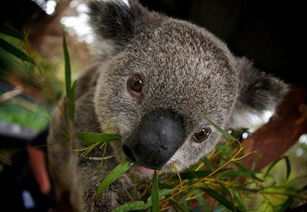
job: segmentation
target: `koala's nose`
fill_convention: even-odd
[[[123,150],[123,151],[131,162],[136,162],[136,160],[132,152],[128,146],[124,144],[122,148]]]
[[[165,164],[183,144],[185,137],[185,132],[182,118],[174,112],[160,109],[158,109],[144,116],[137,128],[133,131],[131,135],[125,142],[123,146],[123,150],[127,157],[134,162],[138,163],[148,168],[157,169],[161,169]]]

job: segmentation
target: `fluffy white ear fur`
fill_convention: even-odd
[[[122,0],[129,8],[130,5],[128,0]]]
[[[254,128],[258,128],[259,126],[268,122],[275,112],[274,108],[270,110],[267,110],[259,112],[254,111],[254,112],[248,111],[250,110],[245,110],[235,111],[231,121],[230,127],[236,129],[244,128],[248,128],[251,129],[252,132]]]
[[[244,58],[237,58],[237,67],[240,72],[240,93],[233,115],[228,127],[237,128],[249,128],[254,127],[262,123],[267,122],[274,112],[276,107],[280,103],[287,92],[288,91],[288,87],[285,83],[271,75],[254,68],[253,64],[247,59],[243,57]]]
[[[122,4],[122,3],[128,7],[130,7],[130,5],[129,0],[100,0],[98,1],[105,2],[111,2],[115,3]]]

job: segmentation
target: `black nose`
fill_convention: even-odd
[[[122,148],[123,150],[123,151],[131,162],[136,162],[136,160],[132,152],[127,145],[124,144]]]
[[[131,135],[125,142],[123,146],[123,150],[129,159],[142,165],[149,168],[156,169],[161,169],[164,165],[184,142],[185,134],[182,118],[177,114],[171,111],[161,110],[163,109],[158,109],[144,116],[137,128],[133,131]]]

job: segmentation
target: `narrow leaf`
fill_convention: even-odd
[[[224,206],[230,210],[233,210],[234,207],[233,204],[221,195],[215,191],[211,189],[207,188],[204,189],[204,190],[206,193],[207,194],[215,199],[219,202]],[[240,211],[238,208],[236,211]]]
[[[248,211],[243,202],[241,199],[240,195],[235,192],[233,192],[234,196],[234,199],[235,201],[238,205],[240,209],[241,210],[245,212],[247,212]]]
[[[24,38],[22,34],[14,29],[10,27],[3,25],[1,25],[0,28],[0,33],[2,33],[18,39],[23,40],[24,40]]]
[[[259,172],[253,171],[228,171],[230,172],[225,172],[221,174],[220,178],[223,179],[232,178],[230,177],[246,176],[251,176],[256,174]]]
[[[173,192],[173,189],[161,189],[163,190],[159,190],[159,199],[163,198],[167,195]],[[153,195],[149,196],[147,200],[147,204],[150,204],[151,207],[152,203],[152,196]]]
[[[213,170],[214,169],[211,163],[208,159],[207,157],[204,157],[201,159],[205,165],[209,170]]]
[[[187,210],[177,202],[173,199],[170,199],[170,202],[173,207],[174,208],[176,212],[188,212],[188,210]]]
[[[104,192],[108,186],[121,176],[124,173],[134,164],[127,161],[125,161],[121,163],[110,172],[100,184],[97,189],[96,194],[96,196],[98,196]]]
[[[227,139],[232,141],[236,141],[237,139],[235,138],[230,134],[226,131],[221,128],[216,124],[204,115],[203,114],[204,119],[217,130]]]
[[[67,97],[71,96],[71,72],[70,59],[68,50],[66,40],[65,35],[63,35],[63,50],[64,54],[65,70],[65,79],[66,95]]]
[[[200,190],[196,189],[195,191],[194,189],[194,193],[197,195],[197,199],[199,203],[199,204],[204,212],[210,212],[210,208],[206,202],[206,201],[203,196],[203,194],[202,196]]]
[[[155,171],[152,182],[152,192],[151,190],[152,196],[152,212],[159,212],[160,210],[159,199],[159,195],[158,180],[157,171]]]
[[[288,157],[289,156],[284,156],[285,162],[286,162],[287,172],[286,170],[287,176],[287,180],[289,177],[291,172],[291,168],[290,161]]]
[[[147,203],[143,202],[144,201],[139,201],[129,202],[119,207],[112,211],[113,212],[122,212],[129,211],[140,210],[144,210],[152,206],[152,196],[151,196],[147,199]],[[173,192],[173,190],[171,189],[163,189],[159,191],[159,198],[162,198],[167,195]]]
[[[34,60],[28,56],[28,55],[11,44],[5,40],[1,38],[0,39],[0,47],[9,53],[22,60],[28,62],[32,64],[35,64]]]
[[[283,202],[282,206],[281,204],[280,212],[283,212],[287,210],[291,205],[294,201],[294,198],[290,196]]]
[[[242,171],[251,171],[245,167],[245,166],[240,163],[236,162],[233,162],[233,164],[234,164]],[[258,177],[254,174],[253,174],[249,176],[255,180],[262,182],[264,181]]]
[[[129,202],[113,210],[112,212],[122,212],[131,211],[140,210],[144,210],[150,207],[152,205],[146,204],[144,203],[146,202],[140,201],[136,201],[132,202]]]
[[[275,166],[278,162],[284,159],[285,160],[287,171],[286,169],[287,178],[287,180],[290,175],[291,171],[291,169],[290,162],[288,157],[286,156],[284,156],[280,158],[275,161],[270,165],[265,174],[264,177],[268,177],[267,176],[270,172]]]
[[[236,189],[239,190],[251,192],[258,192],[262,190],[261,188],[258,189],[250,188],[242,186],[237,186]]]
[[[76,82],[75,80],[70,91],[68,98],[68,111],[69,115],[68,113],[70,119],[73,123],[74,119],[75,107],[75,94],[76,86]]]
[[[77,132],[73,135],[80,140],[81,140],[89,144],[91,144],[99,142],[108,142],[117,141],[121,139],[121,136],[117,134],[104,134],[100,133],[84,132]]]
[[[212,172],[208,170],[202,170],[200,171],[193,171],[180,173],[180,177],[183,179],[189,179],[198,178],[202,178],[207,176]]]

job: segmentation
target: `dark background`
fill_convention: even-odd
[[[179,0],[139,0],[142,4],[152,10],[158,11],[173,17],[190,21],[198,25],[206,28],[227,43],[232,52],[239,56],[245,56],[253,61],[258,68],[275,75],[290,83],[306,86],[305,67],[305,50],[306,36],[303,35],[306,25],[306,7],[302,1],[285,1],[255,0],[191,0],[187,1]],[[10,0],[1,2],[0,13],[0,23],[9,22],[13,24],[17,29],[21,29],[25,25],[33,23],[37,20],[43,19],[46,15],[32,0]],[[70,0],[62,0],[63,4]]]
[[[253,61],[256,67],[281,78],[287,82],[300,85],[307,87],[305,74],[306,48],[305,49],[306,38],[303,34],[306,24],[306,7],[302,1],[238,0],[191,0],[187,1],[175,0],[140,0],[143,5],[153,10],[158,11],[173,17],[190,21],[209,30],[227,43],[232,52],[239,56],[245,56]]]

